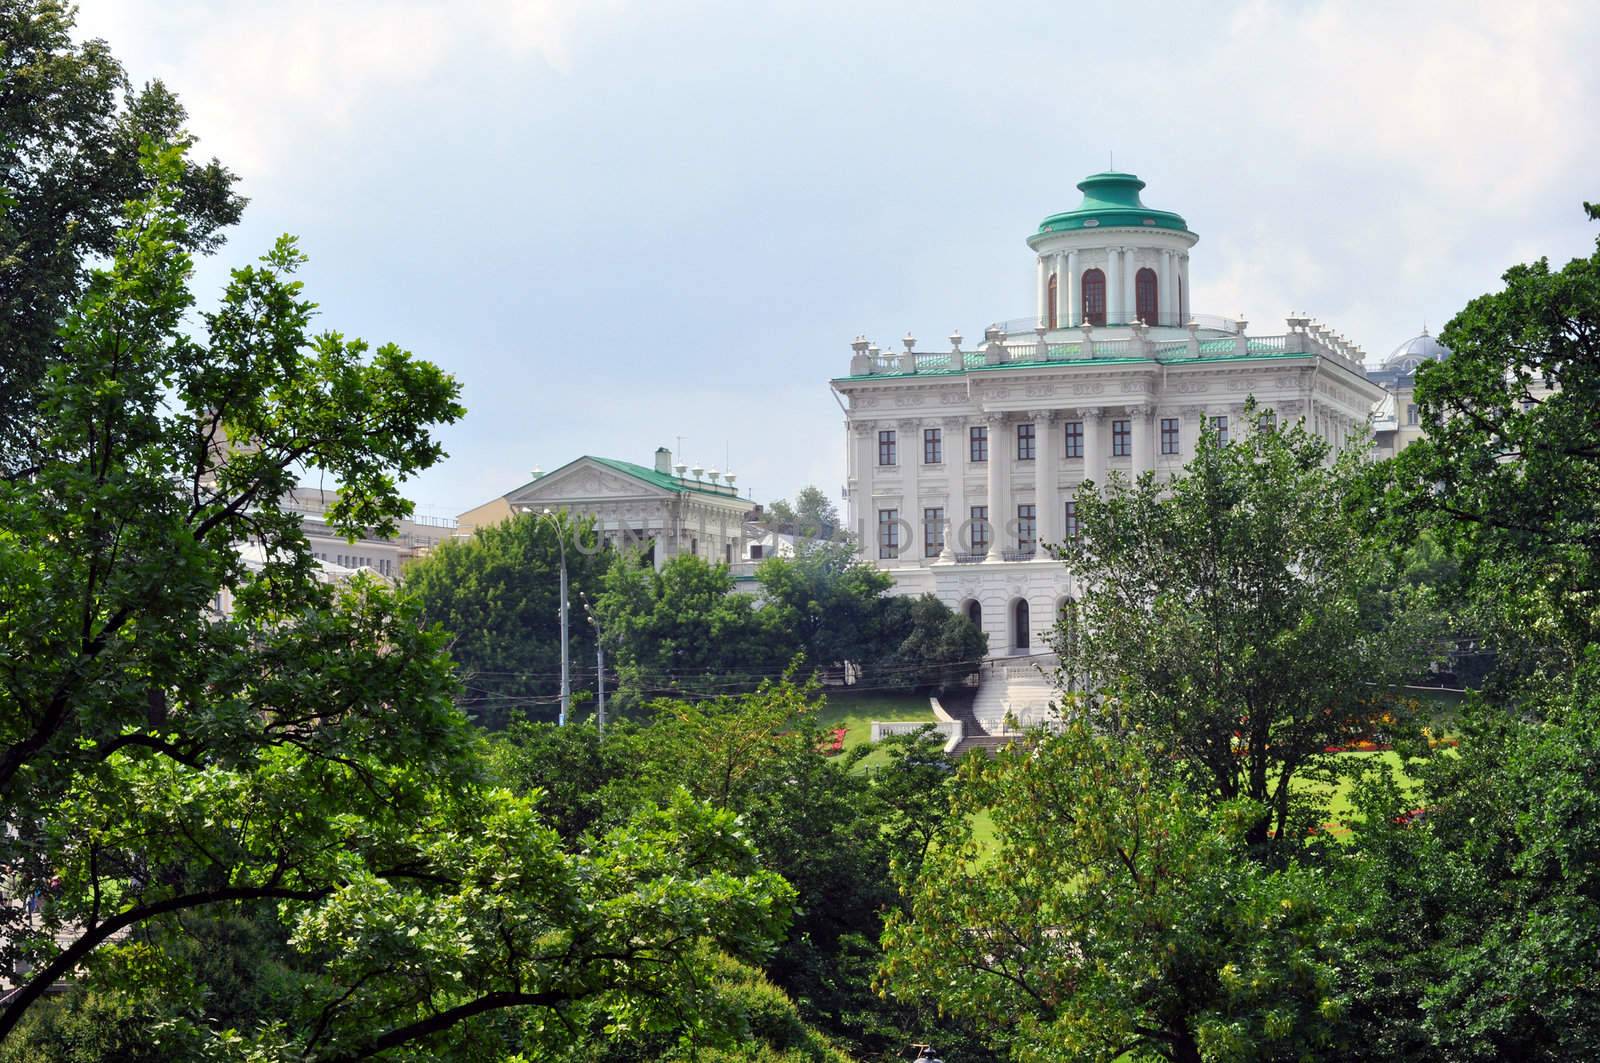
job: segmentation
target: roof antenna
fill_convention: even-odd
[[[1108,151],[1108,170],[1112,172],[1115,170],[1114,163],[1114,150]]]

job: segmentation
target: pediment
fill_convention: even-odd
[[[589,459],[579,459],[508,494],[505,500],[513,506],[546,505],[556,509],[563,505],[625,499],[651,499],[671,497],[674,493]]]

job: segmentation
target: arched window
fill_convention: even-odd
[[[1136,294],[1136,317],[1148,325],[1160,324],[1159,320],[1158,283],[1155,271],[1147,267],[1139,269],[1135,277]]]
[[[1058,275],[1051,274],[1048,283],[1047,308],[1046,324],[1048,328],[1053,329],[1058,328]]]
[[[968,618],[975,627],[982,631],[982,608],[980,602],[975,599],[967,601],[965,607],[965,611]]]
[[[1027,599],[1018,599],[1013,606],[1013,616],[1014,632],[1013,647],[1018,650],[1027,650],[1029,646],[1029,611]]]
[[[1104,272],[1096,267],[1085,271],[1082,277],[1082,298],[1083,320],[1087,323],[1103,327],[1106,323],[1106,280]]]

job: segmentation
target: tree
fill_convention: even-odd
[[[932,997],[945,1012],[972,1019],[1015,1061],[1054,1060],[1308,1058],[1340,1041],[1342,952],[1339,909],[1318,874],[1301,864],[1275,870],[1247,857],[1243,838],[1262,813],[1243,800],[1210,807],[1152,765],[1136,743],[1097,735],[1080,720],[1059,735],[1014,745],[992,760],[973,756],[964,761],[948,831],[931,847],[918,876],[905,884],[909,910],[891,915],[885,938],[884,986],[904,998]],[[972,818],[981,813],[993,818],[994,845],[981,850],[973,838]]]
[[[1402,708],[1392,688],[1428,660],[1432,632],[1422,591],[1385,590],[1384,554],[1360,533],[1346,510],[1358,493],[1361,455],[1351,448],[1329,462],[1326,444],[1297,425],[1281,432],[1262,428],[1227,446],[1206,429],[1191,466],[1164,485],[1148,475],[1132,486],[1114,479],[1104,497],[1088,492],[1078,503],[1081,534],[1062,554],[1084,591],[1056,629],[1062,674],[1109,708],[1107,721],[1166,743],[1186,781],[1219,804],[1246,797],[1264,812],[1249,834],[1253,846],[1301,837],[1321,819],[1311,797],[1294,785],[1302,776],[1328,777],[1335,765],[1324,749],[1368,732]]]
[[[154,184],[139,159],[145,141],[191,146],[195,139],[182,130],[186,115],[176,96],[158,81],[136,89],[103,40],[72,41],[75,9],[57,0],[0,0],[0,147],[0,166],[6,176],[0,194],[0,365],[0,469],[28,467],[41,457],[30,448],[29,410],[48,366],[60,358],[59,326],[85,287],[90,260],[112,254],[125,202],[148,196]],[[174,237],[191,251],[211,251],[222,243],[221,230],[237,221],[246,202],[232,191],[237,178],[214,159],[205,164],[182,161],[174,178],[178,198],[174,208],[188,224]]]
[[[987,653],[987,637],[966,615],[957,613],[930,593],[918,597],[896,596],[881,600],[876,651],[867,656],[863,682],[873,685],[932,691],[945,689],[976,673]]]
[[[1409,791],[1385,776],[1367,782],[1353,845],[1361,875],[1351,896],[1360,899],[1361,967],[1352,985],[1377,1035],[1378,1014],[1393,1016],[1392,1057],[1473,1059],[1562,1059],[1583,1057],[1600,1033],[1600,985],[1593,960],[1600,942],[1600,797],[1593,781],[1600,772],[1600,655],[1591,647],[1569,680],[1530,684],[1516,700],[1513,711],[1473,697],[1459,722],[1460,745],[1454,754],[1410,762],[1406,769],[1422,783]]]
[[[792,505],[786,499],[776,499],[768,505],[769,522],[776,530],[787,531],[804,538],[828,540],[836,538],[843,529],[837,508],[824,492],[812,484],[800,489]]]
[[[772,628],[788,633],[813,667],[826,667],[848,662],[866,662],[882,650],[880,635],[884,596],[893,583],[890,574],[862,561],[851,546],[844,543],[813,543],[803,545],[793,558],[773,557],[762,562],[755,574],[764,594],[761,610]]]
[[[597,606],[609,643],[615,647],[620,694],[629,697],[663,696],[679,692],[706,693],[754,690],[761,680],[781,674],[799,648],[792,632],[768,624],[753,596],[737,592],[728,569],[691,555],[678,555],[656,570],[636,564],[618,563],[607,569]]]
[[[560,686],[561,639],[559,617],[559,535],[565,537],[569,587],[570,666],[575,690],[593,683],[594,633],[583,612],[584,595],[597,599],[612,552],[596,549],[592,522],[519,514],[506,521],[478,529],[469,540],[446,543],[406,569],[405,587],[416,599],[427,622],[440,624],[451,635],[450,650],[459,667],[465,691],[461,705],[481,724],[498,730],[516,718],[554,719]]]
[[[483,785],[477,737],[454,705],[455,683],[439,636],[382,585],[361,578],[340,589],[319,583],[298,516],[281,503],[299,467],[319,470],[340,485],[327,519],[340,530],[389,529],[409,510],[396,485],[442,456],[430,427],[460,416],[455,381],[401,349],[307,331],[313,308],[292,276],[302,260],[286,237],[255,267],[238,269],[193,338],[179,152],[151,151],[152,196],[133,203],[110,265],[92,273],[28,414],[38,462],[0,481],[0,807],[0,855],[11,896],[37,899],[3,908],[3,960],[32,967],[0,1007],[1,1042],[59,979],[120,964],[122,977],[98,985],[158,1011],[219,1055],[357,1058],[415,1043],[434,1054],[482,1058],[472,1043],[513,1025],[526,1040],[567,1011],[601,1006],[646,1023],[670,1023],[701,981],[693,960],[706,939],[733,955],[758,959],[784,926],[788,887],[759,868],[733,817],[674,792],[605,834],[599,851],[569,853],[526,798]],[[234,913],[276,920],[291,949],[295,1007],[244,1039],[204,1009],[192,952],[166,947],[185,915]],[[254,541],[267,561],[252,572],[237,549]],[[208,607],[226,589],[237,607],[226,617]]]
[[[1439,535],[1481,592],[1479,602],[1494,605],[1495,634],[1513,647],[1531,633],[1530,659],[1535,664],[1554,655],[1569,662],[1600,633],[1600,617],[1592,603],[1600,587],[1600,240],[1593,255],[1553,272],[1546,260],[1511,267],[1504,275],[1505,289],[1473,299],[1440,333],[1451,357],[1418,370],[1417,401],[1426,436],[1400,454],[1386,474],[1390,496],[1382,510],[1398,540],[1410,542],[1424,525]]]

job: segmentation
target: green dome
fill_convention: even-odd
[[[1134,174],[1110,171],[1090,175],[1075,186],[1083,193],[1083,200],[1076,209],[1048,216],[1040,225],[1039,234],[1105,226],[1156,228],[1188,232],[1184,218],[1174,213],[1149,209],[1142,204],[1139,194],[1146,184]]]

